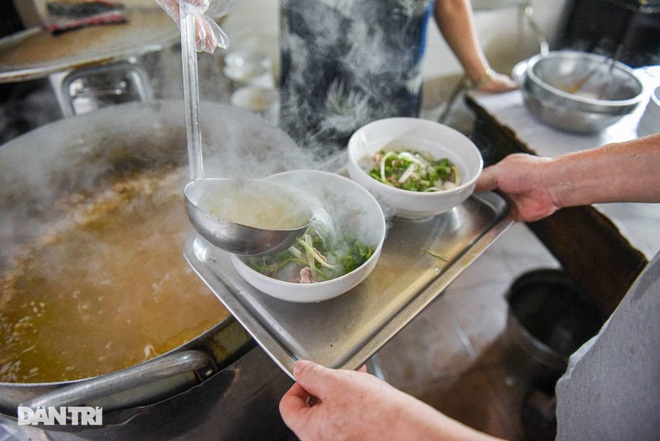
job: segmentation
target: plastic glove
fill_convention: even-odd
[[[220,17],[229,13],[236,1],[237,0],[154,0],[158,5],[167,12],[170,17],[180,26],[180,7],[184,10],[186,14],[193,15],[195,19],[195,35],[196,51],[213,53],[216,47],[228,48],[229,40],[227,36],[217,23],[208,16]]]

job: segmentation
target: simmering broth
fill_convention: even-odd
[[[226,180],[213,183],[207,182],[206,190],[201,196],[198,203],[200,208],[213,215],[227,221],[260,229],[273,230],[297,229],[305,225],[309,222],[311,215],[310,209],[306,207],[304,199],[282,186],[271,183],[255,181]]]
[[[79,379],[104,374],[136,364],[168,351],[196,337],[230,315],[222,305],[189,268],[182,254],[182,242],[189,228],[182,191],[187,171],[178,169],[142,173],[117,179],[112,188],[93,195],[81,194],[71,195],[64,203],[70,205],[70,220],[60,225],[18,259],[14,268],[0,279],[3,289],[0,299],[0,382],[49,382]]]

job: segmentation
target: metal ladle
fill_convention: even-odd
[[[203,178],[203,158],[199,112],[199,100],[197,58],[194,39],[195,33],[195,16],[186,12],[183,3],[180,7],[180,23],[183,69],[183,82],[187,140],[191,181],[184,188],[188,216],[195,230],[208,241],[218,247],[234,254],[253,255],[272,253],[286,249],[302,235],[310,224],[312,216],[311,209],[305,209],[305,198],[300,195],[301,191],[284,184],[267,183],[257,180],[236,181],[232,179],[210,178]],[[240,201],[239,190],[242,194],[265,195],[271,196],[261,198],[259,206],[251,205],[246,201],[242,201],[244,209],[266,211],[275,210],[284,204],[290,209],[289,214],[295,213],[297,218],[286,223],[275,223],[271,225],[264,223],[249,225],[239,222],[233,214],[225,209],[216,213],[203,205],[209,201],[217,201],[223,198],[234,201]],[[231,185],[239,181],[241,185]]]
[[[186,206],[189,218],[198,233],[211,243],[231,253],[243,255],[258,255],[282,251],[290,247],[307,229],[311,222],[312,212],[307,203],[292,186],[284,184],[259,180],[239,180],[219,178],[208,178],[191,181],[185,186]]]

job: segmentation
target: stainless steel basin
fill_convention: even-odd
[[[564,131],[588,133],[602,130],[614,124],[623,117],[633,112],[643,98],[643,86],[632,70],[623,64],[599,55],[572,51],[558,51],[543,55],[539,55],[530,59],[520,81],[525,105],[533,115],[546,124]],[[575,85],[586,79],[584,83],[577,91]]]

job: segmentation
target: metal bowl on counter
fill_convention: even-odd
[[[188,176],[183,107],[179,101],[158,101],[113,106],[51,123],[14,139],[0,148],[0,320],[0,425],[21,439],[48,439],[268,439],[284,439],[288,432],[278,413],[278,400],[292,381],[275,365],[187,265],[183,256],[183,239],[192,228],[186,219],[183,189]],[[208,176],[256,178],[309,165],[290,137],[247,111],[215,103],[203,102],[200,108],[205,139],[205,171]],[[17,424],[17,407],[102,406],[103,427],[60,425],[44,427]]]
[[[558,51],[543,55],[538,55],[525,62],[526,66],[519,79],[523,95],[524,104],[533,115],[545,124],[564,131],[582,133],[593,133],[607,128],[634,111],[643,98],[643,85],[630,68],[623,64],[604,56],[574,51]]]

